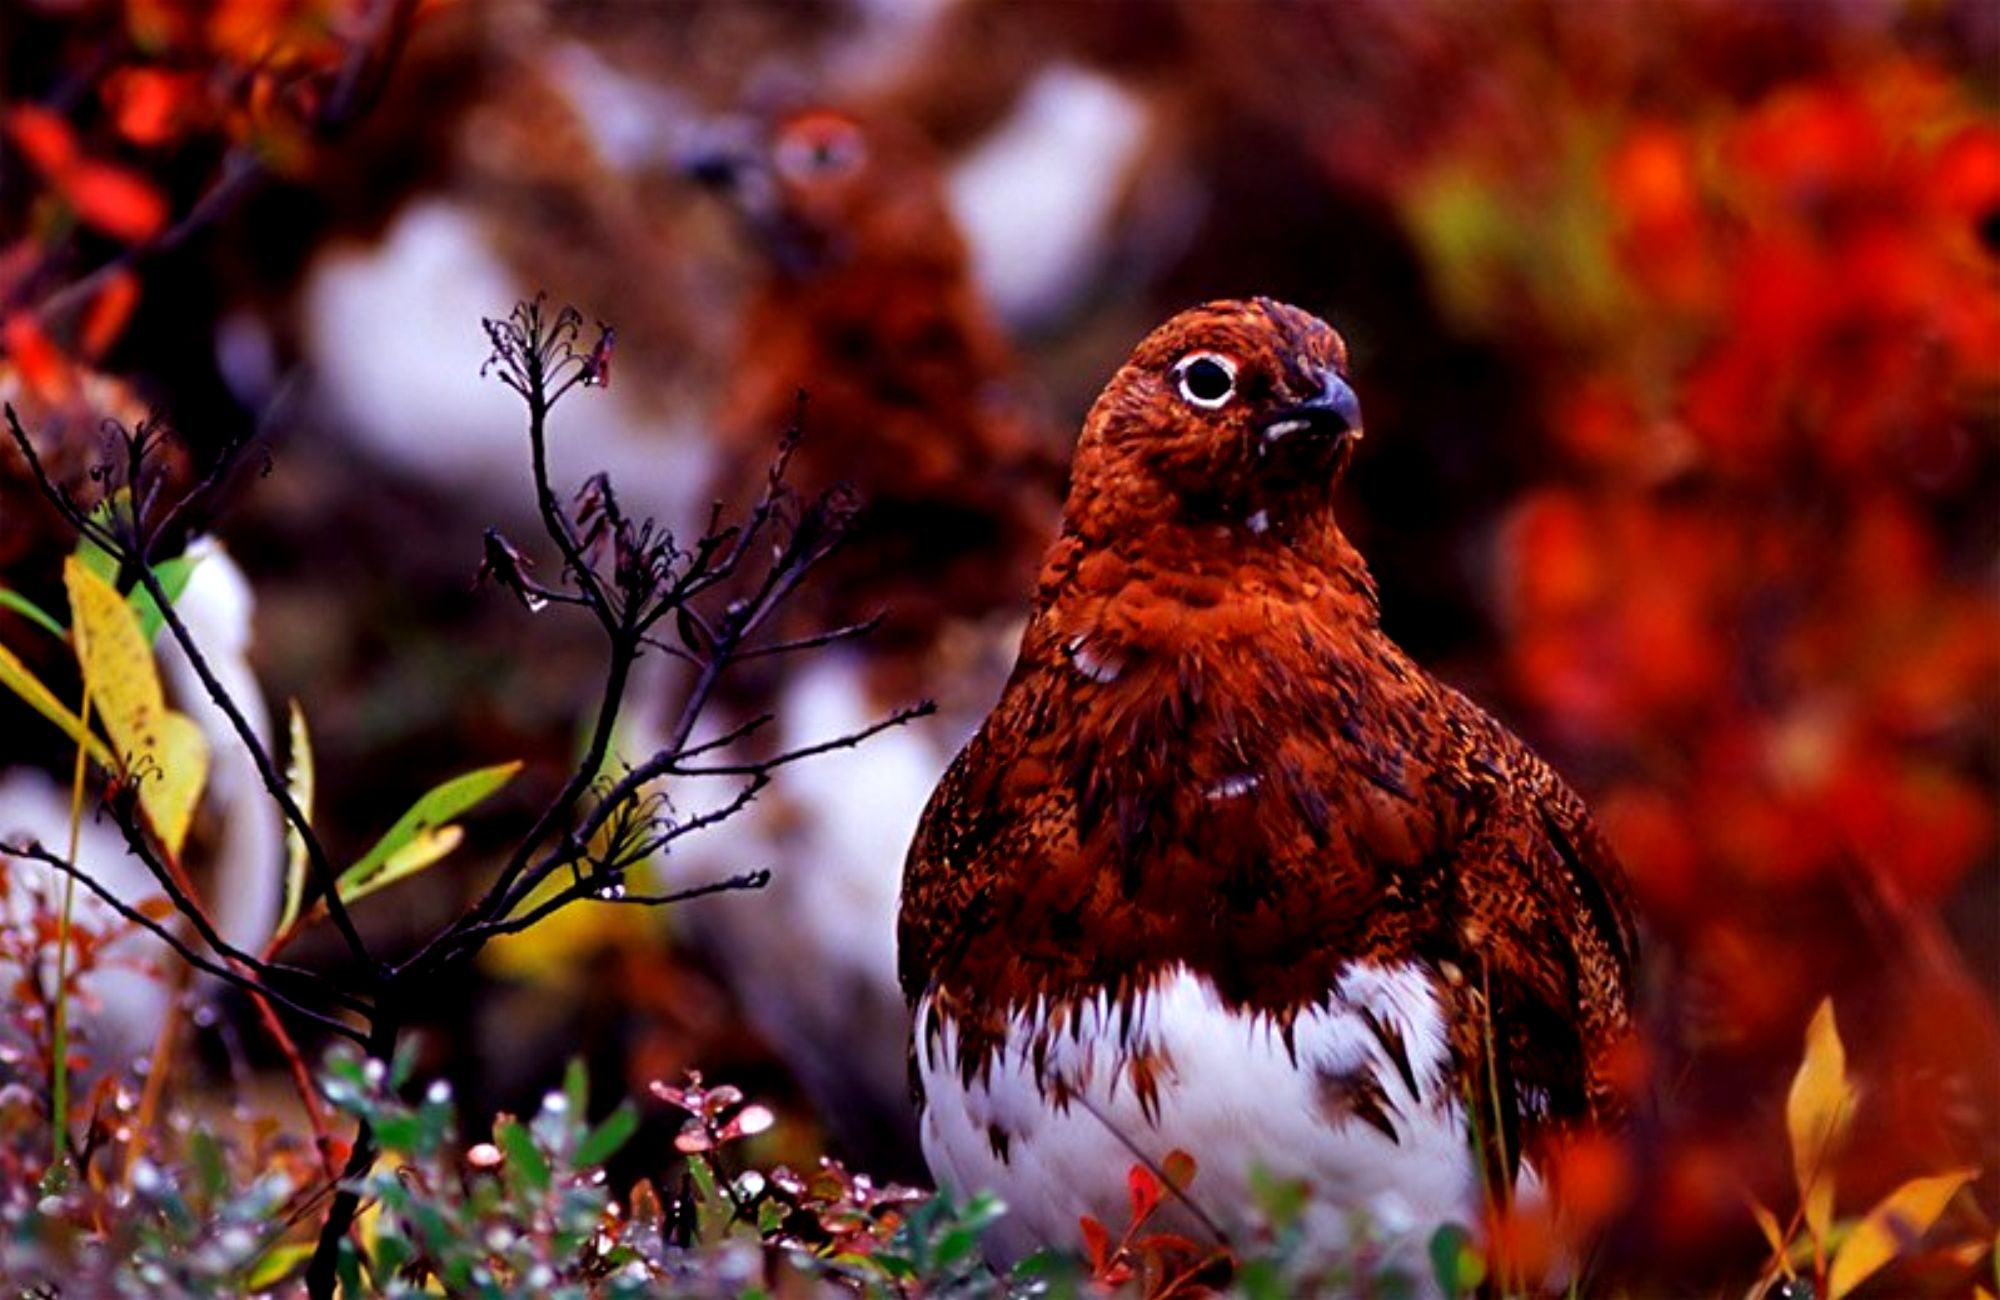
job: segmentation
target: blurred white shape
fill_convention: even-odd
[[[256,951],[269,939],[280,903],[284,860],[282,814],[264,789],[260,773],[220,708],[209,697],[179,644],[163,630],[158,641],[158,656],[170,697],[201,727],[209,743],[212,764],[203,800],[220,828],[205,896],[219,933],[237,946]],[[201,537],[187,547],[196,564],[175,608],[217,679],[269,753],[273,736],[267,704],[251,667],[254,597],[248,580],[217,538]],[[283,756],[272,754],[282,771]]]
[[[305,343],[315,376],[315,389],[353,437],[384,462],[414,477],[490,494],[527,497],[520,432],[520,405],[510,390],[478,373],[490,350],[479,321],[507,313],[521,289],[493,253],[475,215],[453,205],[429,199],[414,202],[395,222],[377,247],[342,249],[314,266],[304,296]]]
[[[103,951],[100,960],[112,963],[78,979],[85,998],[74,1014],[93,1060],[105,1068],[127,1062],[149,1050],[168,1002],[167,985],[131,964],[143,961],[158,962],[164,970],[175,959],[163,944],[147,935],[139,935]],[[70,793],[68,786],[38,769],[16,769],[0,774],[0,842],[37,842],[55,853],[65,853],[69,845]],[[134,903],[161,892],[138,860],[129,856],[120,834],[108,820],[97,817],[94,791],[86,791],[75,863],[121,900]],[[0,925],[27,925],[33,912],[27,893],[28,882],[39,880],[50,899],[61,900],[65,876],[53,869],[30,861],[10,859],[3,869],[13,872],[13,888],[0,917]],[[112,909],[79,883],[75,889],[74,915],[95,930],[118,924]],[[41,977],[44,989],[54,985],[56,954],[51,947],[44,952]],[[0,976],[11,986],[16,976],[11,964],[0,964]]]
[[[880,1145],[914,1136],[914,1118],[907,1099],[907,1012],[897,980],[895,955],[901,867],[923,807],[952,757],[978,724],[975,716],[934,716],[874,735],[862,745],[786,766],[772,787],[735,818],[676,843],[661,868],[670,888],[698,884],[761,865],[774,869],[770,884],[760,891],[709,898],[674,912],[671,919],[716,961],[753,1022],[792,1066],[826,1118],[851,1145]],[[868,686],[863,646],[830,649],[797,661],[776,705],[775,748],[791,749],[858,732],[889,710]],[[673,788],[682,816],[693,816],[725,801],[734,787],[684,781]],[[657,743],[658,728],[642,711],[625,739],[636,751]],[[751,756],[746,745],[731,752],[736,759]]]
[[[534,508],[522,406],[511,389],[479,372],[490,351],[481,318],[503,316],[527,293],[496,253],[479,215],[449,200],[428,197],[409,204],[376,247],[343,249],[325,257],[313,268],[304,295],[304,337],[317,392],[347,434],[388,466],[457,495],[468,494],[524,517]],[[550,443],[559,493],[596,470],[608,471],[631,513],[655,515],[670,524],[683,523],[706,476],[706,448],[691,421],[663,422],[636,410],[624,390],[615,387],[576,393],[551,418]]]
[[[864,97],[870,87],[883,83],[885,73],[900,68],[912,58],[922,58],[929,45],[928,37],[942,17],[962,0],[851,0],[846,32],[825,51],[821,70],[824,85],[837,88],[842,95]]]
[[[672,163],[683,142],[682,136],[692,115],[685,99],[667,87],[614,69],[590,47],[574,41],[563,41],[547,52],[544,68],[559,91],[568,100],[604,162],[618,171],[631,172]]]
[[[1147,136],[1148,113],[1141,102],[1110,79],[1067,64],[1055,64],[1039,75],[1020,99],[1012,114],[955,168],[948,184],[953,208],[971,246],[976,279],[1005,322],[1016,330],[1035,327],[1063,314],[1089,286],[1110,237],[1109,227]]]
[[[245,409],[256,410],[270,402],[277,390],[280,378],[279,367],[270,327],[262,317],[252,310],[237,308],[218,321],[215,344],[218,370],[231,393]]]

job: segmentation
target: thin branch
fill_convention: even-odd
[[[665,770],[667,774],[690,776],[755,775],[808,758],[843,749],[853,748],[873,736],[936,712],[936,703],[926,700],[902,709],[859,730],[822,742],[796,748],[768,758],[745,763],[696,766],[681,766],[678,754]]]
[[[222,685],[174,607],[174,602],[150,565],[141,562],[135,570],[138,580],[152,598],[166,627],[196,673],[211,701],[223,712],[259,774],[266,789],[280,807],[288,824],[298,835],[306,851],[313,877],[321,890],[327,911],[355,958],[366,968],[370,982],[377,982],[381,975],[337,888],[338,874],[273,760],[227,689]]]
[[[757,869],[717,881],[662,895],[626,895],[613,898],[600,898],[594,890],[598,887],[587,878],[571,884],[521,916],[480,925],[468,931],[464,937],[476,948],[493,938],[516,933],[529,928],[570,903],[585,900],[617,905],[666,906],[721,893],[758,890],[767,886],[771,877],[769,869]]]
[[[167,895],[175,910],[190,921],[199,936],[218,956],[247,968],[268,986],[274,976],[281,976],[309,986],[330,1002],[366,1016],[372,1009],[368,1002],[346,992],[323,974],[290,964],[262,959],[230,943],[214,928],[200,902],[192,896],[179,874],[171,869],[154,850],[137,815],[134,799],[113,798],[107,802],[114,822],[119,828],[131,855],[139,859]]]
[[[866,620],[814,635],[738,651],[736,657],[738,662],[808,650],[867,635],[881,626],[884,616],[879,614]]]
[[[303,1005],[253,978],[244,975],[195,951],[169,930],[140,910],[126,903],[88,874],[37,843],[32,842],[26,845],[0,845],[0,854],[40,862],[59,871],[83,884],[128,922],[138,925],[167,944],[189,965],[248,993],[260,994],[297,1015],[327,1030],[359,1043],[368,1041],[365,1034],[342,1021]]]
[[[630,858],[613,865],[620,870],[651,857],[687,835],[720,823],[743,811],[773,780],[768,774],[759,773],[746,783],[729,802],[707,812],[673,824],[659,834],[650,837],[620,858]]]
[[[676,750],[676,755],[682,760],[723,748],[747,738],[775,720],[775,714],[767,712],[755,716],[747,721],[708,740]]]
[[[202,230],[221,218],[250,188],[264,178],[264,167],[251,149],[236,146],[225,155],[219,177],[179,221],[143,244],[133,245],[81,277],[44,297],[32,310],[45,319],[56,318],[78,309],[91,300],[113,276],[135,269],[179,247]]]

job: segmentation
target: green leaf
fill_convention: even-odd
[[[64,627],[34,603],[18,593],[5,588],[0,588],[0,606],[15,611],[58,638],[67,636]]]
[[[275,1287],[304,1266],[314,1253],[315,1243],[280,1243],[267,1250],[256,1260],[243,1280],[245,1290],[251,1292],[264,1291]]]
[[[289,792],[307,823],[311,823],[315,794],[315,772],[309,732],[305,716],[297,700],[289,701],[289,736],[286,777]],[[297,920],[303,905],[308,862],[305,840],[289,823],[286,828],[287,862],[283,907],[274,933],[283,936]]]
[[[731,1209],[720,1191],[712,1168],[702,1156],[692,1155],[688,1158],[687,1171],[696,1188],[696,1230],[699,1241],[704,1244],[711,1244],[720,1239],[726,1230]]]
[[[177,603],[201,557],[184,554],[151,565],[170,603]],[[89,538],[80,538],[73,555],[83,567],[109,585],[117,583],[120,563],[109,553]],[[142,585],[135,585],[126,598],[138,620],[142,634],[149,645],[156,639],[165,619],[150,592]],[[100,526],[113,527],[121,513],[129,518],[131,511],[130,488],[122,488],[91,511],[91,520]]]
[[[1432,1235],[1428,1247],[1433,1273],[1443,1295],[1449,1298],[1468,1294],[1484,1280],[1483,1259],[1470,1233],[1459,1224],[1445,1224]]]
[[[176,605],[201,557],[183,554],[157,563],[152,568],[170,603]],[[128,600],[138,618],[142,633],[149,643],[155,641],[164,622],[164,616],[144,585],[137,585],[129,593]]]
[[[386,874],[393,858],[408,846],[421,843],[423,847],[394,865],[400,868],[399,877],[421,869],[455,846],[456,839],[446,845],[443,831],[451,821],[501,789],[523,766],[517,761],[474,770],[439,784],[416,801],[362,858],[341,875],[336,885],[343,900],[350,901],[389,882],[370,879],[379,874]]]
[[[343,901],[351,904],[424,869],[446,856],[464,840],[463,828],[455,824],[419,831],[413,839],[400,848],[372,875],[357,885],[340,890]]]
[[[572,1057],[566,1064],[563,1083],[563,1092],[570,1114],[576,1116],[580,1122],[588,1113],[589,1092],[587,1067],[581,1057]]]
[[[637,1129],[639,1117],[636,1108],[628,1101],[621,1104],[595,1128],[589,1134],[579,1146],[574,1159],[578,1168],[589,1168],[601,1164],[623,1147]]]
[[[196,1177],[196,1187],[203,1199],[212,1204],[227,1190],[229,1177],[220,1144],[212,1133],[204,1129],[196,1129],[190,1139],[190,1154]]]
[[[505,1155],[505,1168],[510,1181],[535,1193],[545,1192],[551,1181],[550,1168],[527,1128],[511,1118],[503,1118],[495,1126],[496,1143]]]

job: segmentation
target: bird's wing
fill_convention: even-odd
[[[1463,980],[1460,1055],[1489,1137],[1489,1155],[1511,1184],[1523,1148],[1571,1123],[1614,1119],[1624,1103],[1612,1079],[1612,1054],[1629,1033],[1637,937],[1624,874],[1578,796],[1514,736],[1466,703],[1476,722],[1459,730],[1471,743],[1456,765],[1475,794],[1467,831],[1454,850],[1450,939]]]

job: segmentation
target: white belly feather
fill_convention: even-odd
[[[967,1086],[959,1069],[957,1033],[949,1023],[927,1041],[928,997],[917,1008],[919,1070],[927,1099],[920,1130],[925,1156],[941,1184],[961,1194],[990,1189],[1010,1208],[987,1242],[994,1261],[1003,1265],[1043,1245],[1076,1245],[1079,1215],[1093,1214],[1116,1234],[1128,1219],[1126,1174],[1140,1153],[1156,1164],[1178,1147],[1198,1162],[1189,1198],[1225,1232],[1238,1234],[1253,1200],[1250,1169],[1307,1183],[1312,1197],[1304,1226],[1315,1253],[1353,1249],[1366,1239],[1375,1258],[1423,1277],[1424,1247],[1439,1224],[1477,1222],[1478,1177],[1461,1105],[1449,1086],[1446,1029],[1429,975],[1414,966],[1347,966],[1326,1006],[1296,1017],[1289,1047],[1273,1020],[1226,1007],[1207,980],[1182,968],[1162,977],[1127,1018],[1100,997],[1044,1036],[1044,1017],[1019,1017],[999,1058]],[[1154,1105],[1145,1105],[1128,1063],[1133,1057],[1150,1058]],[[1172,1229],[1205,1237],[1184,1206]],[[1047,1044],[1039,1078],[1031,1051],[1037,1037]],[[1074,1097],[1065,1107],[1049,1095],[1064,1088]],[[1402,1042],[1401,1062],[1383,1039]]]

